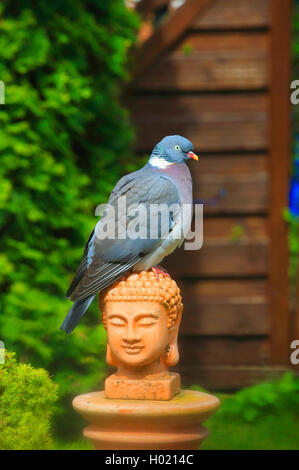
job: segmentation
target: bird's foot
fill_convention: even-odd
[[[164,276],[167,275],[165,276],[170,276],[165,269],[158,265],[156,266],[155,266],[151,268],[157,280],[159,280],[159,274],[163,274]]]

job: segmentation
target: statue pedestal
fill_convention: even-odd
[[[209,433],[201,424],[218,409],[220,404],[219,400],[214,396],[196,391],[184,390],[168,401],[122,399],[106,398],[104,391],[85,394],[77,396],[73,402],[74,409],[91,423],[83,432],[84,436],[91,440],[96,450],[196,450]]]
[[[180,387],[181,383],[179,374],[175,373],[168,373],[163,376],[159,376],[146,379],[134,379],[122,378],[115,374],[108,377],[105,381],[105,397],[115,399],[131,399],[138,400],[142,399],[151,400],[171,400],[176,394],[180,392]]]

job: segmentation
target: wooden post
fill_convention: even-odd
[[[136,10],[141,14],[145,15],[149,13],[170,3],[170,0],[141,0],[136,6]]]
[[[295,321],[295,337],[292,339],[298,339],[299,341],[299,266],[298,264],[297,279],[296,298],[296,311],[295,316],[296,314]]]
[[[136,62],[137,66],[134,73],[135,80],[149,67],[159,54],[172,45],[184,32],[187,26],[189,25],[193,18],[195,18],[203,12],[215,2],[215,0],[186,0],[186,2],[179,8],[172,13],[170,20],[161,25],[150,38],[149,40],[144,43],[136,57]]]
[[[270,210],[269,216],[270,236],[269,264],[270,314],[272,323],[271,328],[271,360],[274,365],[289,364],[290,343],[289,283],[288,274],[288,252],[287,225],[283,218],[283,209],[287,207],[289,178],[290,146],[291,135],[290,130],[290,43],[291,21],[291,0],[271,0],[271,43],[270,110],[271,114],[270,121]]]

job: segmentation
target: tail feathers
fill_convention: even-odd
[[[95,295],[88,297],[75,302],[69,311],[60,328],[68,334],[70,334],[74,329],[77,325],[81,318],[85,313],[94,299]]]

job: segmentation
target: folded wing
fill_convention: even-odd
[[[94,295],[99,291],[113,283],[145,256],[153,250],[160,240],[169,234],[173,226],[173,220],[180,204],[179,193],[175,184],[161,174],[146,172],[140,170],[121,179],[112,192],[108,202],[108,206],[87,242],[82,260],[67,293],[71,300],[78,301]],[[174,208],[166,219],[158,218],[154,239],[150,230],[151,216],[150,206],[163,204],[170,208]],[[113,223],[115,228],[115,238],[109,236],[103,239],[104,228],[113,227]],[[142,235],[142,238],[133,238],[137,232]]]

